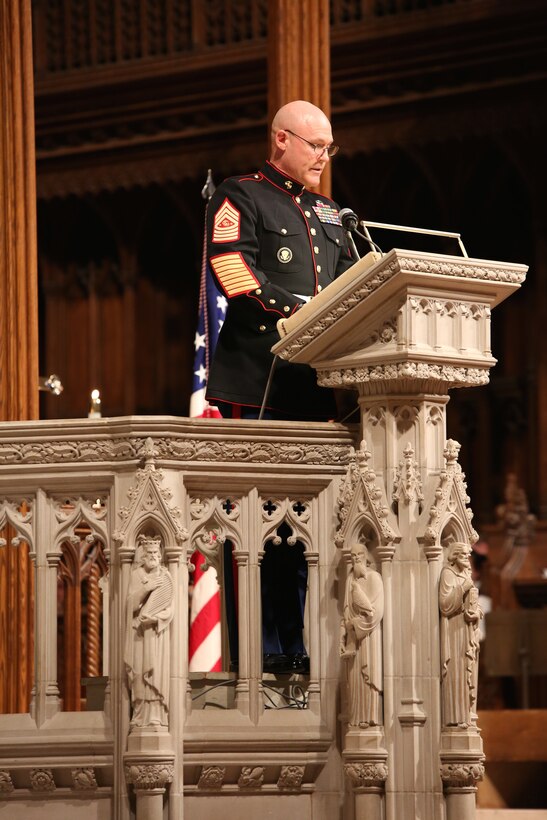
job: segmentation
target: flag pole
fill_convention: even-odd
[[[201,194],[202,198],[208,202],[210,200],[216,189],[216,187],[214,184],[212,176],[212,170],[208,169],[206,181],[202,189]]]
[[[216,567],[210,566],[205,572],[202,568],[206,558],[196,548],[190,557],[194,568],[189,619],[189,641],[188,646],[189,672],[213,672],[222,670],[221,596]],[[206,182],[201,191],[201,196],[206,202],[202,260],[200,278],[200,290],[198,320],[195,344],[194,383],[190,406],[190,416],[208,418],[221,415],[216,408],[211,408],[205,398],[206,384],[210,355],[216,342],[221,316],[219,312],[218,298],[212,290],[213,284],[207,261],[207,205],[215,190],[211,169],[208,169]]]

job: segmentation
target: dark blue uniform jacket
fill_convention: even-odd
[[[208,206],[207,227],[207,251],[210,264],[219,285],[228,300],[227,315],[218,340],[208,379],[207,397],[213,404],[215,400],[259,407],[262,402],[272,360],[271,347],[280,339],[275,325],[280,318],[289,316],[305,301],[300,297],[312,297],[348,268],[352,263],[338,215],[338,206],[328,198],[312,192],[268,162],[258,173],[226,179],[217,189]],[[289,418],[328,419],[336,413],[331,391],[317,386],[315,372],[306,365],[291,364],[280,360],[277,364],[267,406]]]

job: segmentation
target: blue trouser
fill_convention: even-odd
[[[303,631],[307,581],[307,562],[304,556],[304,546],[298,541],[291,547],[286,540],[292,533],[287,524],[281,524],[277,531],[282,539],[281,544],[267,543],[261,567],[262,632],[263,654],[278,654],[293,655],[305,653],[302,631]],[[227,623],[231,658],[233,663],[238,661],[237,598],[231,556],[231,544],[226,542],[224,556],[224,579]],[[224,418],[235,417],[245,419],[257,418],[259,409],[242,405],[233,405],[217,402],[219,409]],[[265,410],[264,419],[273,418],[271,411]]]

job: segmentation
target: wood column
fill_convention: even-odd
[[[0,161],[0,420],[24,420],[38,417],[38,329],[35,167],[31,13],[30,0],[2,0],[0,6]]]
[[[270,0],[268,22],[268,124],[281,106],[293,100],[304,99],[319,107],[330,117],[330,32],[328,0]],[[330,197],[331,185],[330,163],[321,176],[320,192]]]
[[[18,546],[12,546],[11,539],[18,534],[12,527],[7,526],[0,533],[0,538],[5,538],[7,544],[0,549],[0,714],[24,713],[29,710],[34,674],[33,614],[34,610],[34,569],[26,544],[22,543]]]
[[[36,208],[31,12],[30,0],[1,0],[0,5],[0,190],[0,422],[38,418],[38,318],[37,295]],[[33,634],[34,576],[26,546],[12,546],[11,539],[16,533],[7,526],[0,536],[7,540],[0,557],[0,670],[4,670],[0,692],[0,711],[13,713],[28,711],[33,677]]]

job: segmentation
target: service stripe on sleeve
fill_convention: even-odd
[[[210,258],[211,265],[221,285],[229,298],[238,295],[246,293],[250,290],[258,287],[259,283],[251,270],[245,262],[240,252],[235,252],[218,255]]]
[[[215,214],[214,219],[212,238],[212,243],[226,243],[240,240],[240,235],[241,214],[238,209],[226,198]]]

